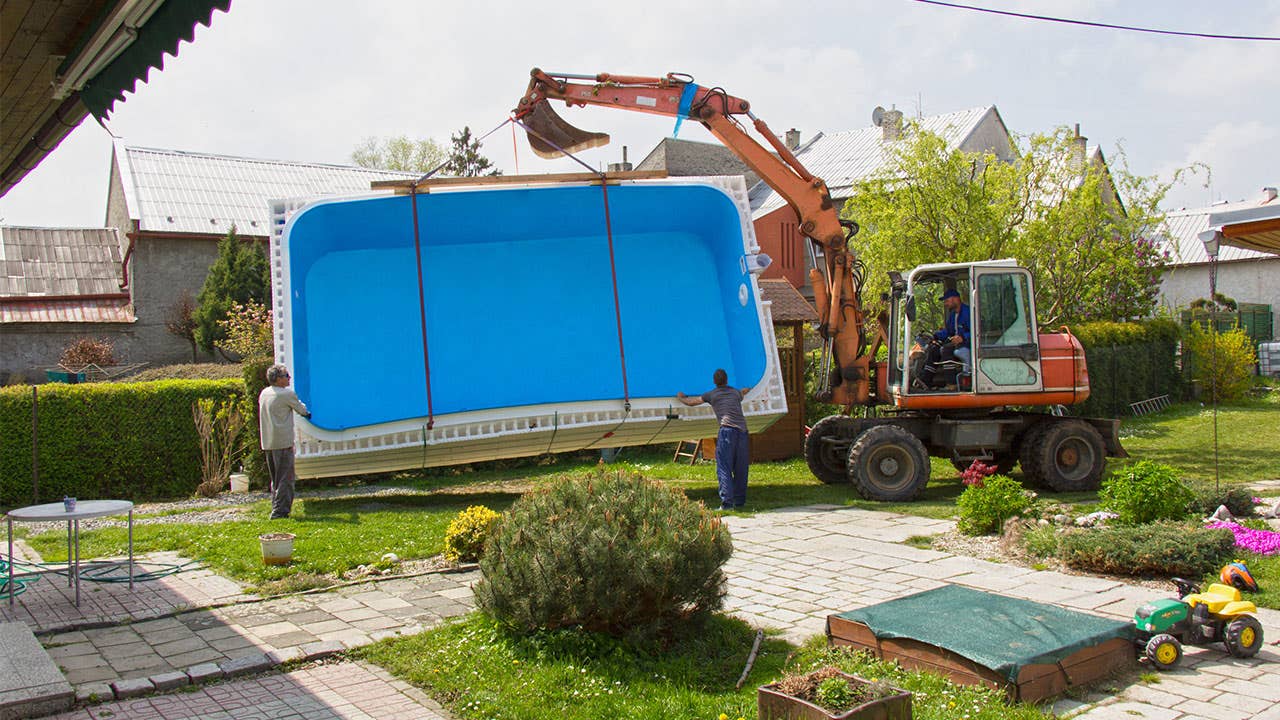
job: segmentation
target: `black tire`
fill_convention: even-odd
[[[1029,449],[1039,483],[1056,492],[1065,492],[1097,490],[1105,467],[1105,448],[1101,435],[1089,423],[1079,420],[1054,420],[1044,426],[1044,430],[1032,439]]]
[[[1024,485],[1044,487],[1043,476],[1037,463],[1035,449],[1038,445],[1042,434],[1048,428],[1048,423],[1041,423],[1026,430],[1020,440],[1018,456],[1024,479]]]
[[[1176,666],[1181,659],[1183,653],[1181,644],[1177,638],[1169,634],[1158,634],[1150,639],[1145,646],[1145,657],[1159,670],[1168,670]]]
[[[846,467],[847,451],[841,451],[840,446],[821,441],[825,438],[834,437],[853,437],[856,419],[841,415],[832,415],[819,420],[811,429],[805,441],[805,456],[807,464],[812,473],[824,484],[841,484],[849,481]]]
[[[1258,653],[1263,643],[1263,630],[1259,621],[1252,616],[1242,616],[1226,625],[1223,640],[1229,654],[1235,657],[1242,658],[1252,657]]]
[[[930,470],[929,456],[922,442],[908,431],[896,425],[882,424],[865,429],[848,449],[848,478],[862,497],[870,500],[899,502],[912,500],[927,486]]]
[[[984,464],[995,464],[997,469],[995,474],[1005,475],[1009,474],[1018,461],[1017,455],[1011,451],[1007,453],[995,453],[992,462],[984,461]],[[951,463],[956,470],[962,473],[969,468],[972,461],[965,461],[952,458]]]

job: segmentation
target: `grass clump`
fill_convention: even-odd
[[[619,474],[580,479],[567,478],[527,493],[507,511],[488,544],[480,565],[484,578],[474,587],[478,606],[510,626],[526,631],[573,627],[646,641],[671,633],[685,621],[721,608],[727,580],[721,568],[732,552],[728,529],[701,504],[689,501],[681,492],[644,478]]]
[[[1138,526],[1119,526],[1067,532],[1060,537],[1060,559],[1069,566],[1081,570],[1115,575],[1195,577],[1218,569],[1234,555],[1234,537],[1230,531],[1223,529],[1206,529],[1194,524],[1164,522]]]

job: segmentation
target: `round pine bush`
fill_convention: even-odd
[[[1196,524],[1159,522],[1140,526],[1121,526],[1069,531],[1060,538],[1060,559],[1070,567],[1085,571],[1118,575],[1167,577],[1178,576],[1194,578],[1216,570],[1233,557],[1235,538],[1229,530],[1202,527]]]
[[[445,546],[444,553],[445,559],[452,563],[477,561],[483,554],[484,545],[500,515],[487,507],[480,505],[473,505],[458,514],[450,523],[446,531],[444,539]]]
[[[1175,469],[1167,465],[1141,460],[1103,483],[1099,496],[1102,505],[1118,514],[1121,524],[1139,525],[1161,520],[1180,519],[1186,517],[1195,495],[1180,479]]]
[[[1194,498],[1190,506],[1192,514],[1203,516],[1210,516],[1221,506],[1226,506],[1229,512],[1236,518],[1247,518],[1253,515],[1255,511],[1252,491],[1246,486],[1230,486],[1216,489],[1212,486],[1206,484],[1193,487]]]
[[[642,643],[666,638],[683,622],[721,608],[727,582],[721,568],[732,552],[730,536],[723,524],[699,503],[691,502],[679,491],[642,477],[617,475],[564,479],[524,495],[507,510],[486,547],[480,566],[484,578],[474,588],[479,607],[507,625],[525,631],[575,627],[608,634]]]
[[[986,478],[981,484],[968,485],[957,500],[959,515],[957,529],[965,535],[980,535],[997,533],[1008,518],[1026,515],[1034,503],[1034,494],[1025,490],[1020,483],[1004,475],[997,475]]]

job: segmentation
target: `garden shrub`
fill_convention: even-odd
[[[244,388],[239,381],[172,380],[146,383],[45,384],[38,389],[38,427],[39,501],[48,501],[68,495],[84,499],[115,498],[134,500],[189,496],[201,480],[201,457],[191,406],[202,398],[223,401],[241,397]],[[32,393],[29,387],[0,388],[0,504],[24,505],[32,502]]]
[[[1207,529],[1195,524],[1162,522],[1138,526],[1119,526],[1067,532],[1060,537],[1060,559],[1069,566],[1079,570],[1119,575],[1146,575],[1196,577],[1218,569],[1232,558],[1234,551],[1234,537],[1230,531],[1222,529]]]
[[[1049,526],[1038,526],[1024,531],[1023,546],[1026,552],[1033,557],[1044,558],[1056,557],[1058,549],[1058,528],[1050,524]]]
[[[265,486],[270,482],[264,454],[261,450],[257,401],[261,391],[267,387],[266,372],[274,362],[268,358],[257,358],[244,361],[241,365],[243,384],[246,398],[250,401],[250,411],[244,435],[245,448],[242,455],[244,471],[249,477],[251,483]]]
[[[969,485],[962,493],[956,502],[960,517],[956,527],[963,533],[969,535],[994,534],[1008,518],[1025,515],[1033,506],[1034,494],[1026,491],[1020,483],[1004,475],[996,475],[986,478],[982,485]]]
[[[1157,318],[1139,322],[1094,322],[1071,326],[1071,330],[1084,346],[1089,375],[1090,396],[1086,402],[1074,405],[1071,412],[1084,416],[1121,417],[1130,415],[1130,403],[1165,394],[1176,400],[1182,396],[1183,378],[1177,363],[1177,348],[1182,329],[1171,319]]]
[[[522,631],[578,627],[643,643],[668,638],[683,621],[701,617],[722,607],[726,581],[722,566],[733,550],[727,528],[701,504],[689,501],[681,492],[654,481],[623,474],[563,479],[524,495],[509,508],[487,545],[480,563],[483,579],[474,586],[478,606],[505,624]]]
[[[1255,510],[1254,496],[1248,487],[1240,486],[1231,486],[1216,488],[1206,484],[1193,486],[1192,491],[1194,496],[1189,509],[1192,514],[1200,516],[1208,516],[1214,513],[1219,506],[1225,506],[1232,515],[1238,518],[1245,518],[1254,514]]]
[[[1207,401],[1216,397],[1220,402],[1243,399],[1252,386],[1252,379],[1257,359],[1252,341],[1244,330],[1237,327],[1225,332],[1202,328],[1199,323],[1192,323],[1185,344],[1186,355],[1189,359],[1192,377],[1201,384],[1201,398]]]
[[[1181,482],[1175,469],[1170,466],[1141,460],[1103,482],[1099,495],[1100,504],[1118,515],[1119,522],[1123,524],[1143,524],[1166,519],[1179,519],[1187,516],[1190,505],[1194,498],[1192,491]]]
[[[473,505],[458,514],[450,523],[446,531],[444,539],[445,548],[444,553],[445,559],[452,563],[477,561],[482,557],[484,545],[501,515],[482,505]]]

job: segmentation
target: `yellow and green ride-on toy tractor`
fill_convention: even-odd
[[[1162,599],[1143,604],[1135,613],[1134,618],[1137,642],[1147,658],[1157,669],[1166,670],[1176,666],[1182,658],[1182,644],[1205,645],[1221,641],[1232,656],[1246,658],[1255,655],[1263,645],[1263,628],[1253,613],[1257,612],[1255,603],[1241,600],[1240,591],[1232,586],[1214,583],[1203,593],[1194,582],[1174,577],[1179,599]]]

